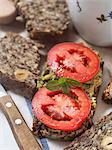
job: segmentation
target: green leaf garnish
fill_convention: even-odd
[[[58,80],[52,80],[48,81],[48,82],[46,86],[46,88],[52,91],[55,91],[62,90],[62,86],[61,88],[59,81],[58,83]]]
[[[81,85],[81,83],[75,80],[69,78],[65,78],[64,77],[57,79],[48,81],[47,86],[46,84],[46,88],[52,91],[57,91],[61,90],[63,93],[68,94],[69,94],[70,91],[72,87],[80,87]]]

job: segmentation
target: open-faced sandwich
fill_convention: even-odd
[[[100,85],[102,84],[102,77],[103,63],[98,53],[87,47],[81,44],[73,43],[69,42],[58,44],[52,48],[48,53],[47,61],[47,65],[44,71],[41,76],[40,80],[38,81],[37,86],[39,89],[35,95],[32,102],[33,114],[34,114],[33,131],[34,134],[40,137],[48,137],[54,139],[63,140],[67,141],[68,140],[73,140],[75,137],[80,135],[92,125],[92,120],[94,113],[96,105],[96,99]]]

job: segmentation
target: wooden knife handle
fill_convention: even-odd
[[[39,144],[36,140],[28,127],[25,122],[18,109],[14,103],[10,96],[5,96],[1,98],[0,99],[0,109],[2,110],[6,117],[8,121],[13,133],[17,143],[20,149],[21,150],[42,150],[42,149]]]

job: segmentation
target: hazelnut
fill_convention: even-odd
[[[21,81],[23,81],[27,79],[30,73],[28,70],[22,69],[17,69],[14,73],[14,74],[16,78],[17,79]]]

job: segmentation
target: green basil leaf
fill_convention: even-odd
[[[61,77],[61,79],[60,77],[58,81],[61,85],[62,84],[66,83],[67,79],[67,78]]]
[[[78,87],[82,85],[77,81],[69,78],[60,77],[62,78],[57,79],[59,80],[54,80],[48,81],[48,84],[47,82],[46,88],[52,91],[55,91],[60,90],[64,92],[62,93],[68,94],[70,91],[72,86],[73,87],[77,87],[78,85]]]
[[[62,90],[64,94],[68,94],[70,91],[70,87],[66,84],[68,83],[64,83],[63,85],[62,83]]]
[[[52,80],[48,81],[48,82],[46,86],[47,89],[53,91],[63,90],[62,89],[62,87],[60,83],[58,83],[58,80]]]
[[[67,83],[70,87],[74,87],[78,86],[79,87],[81,85],[80,82],[77,81],[69,78],[67,78]]]

